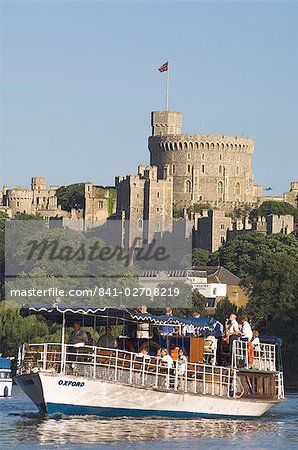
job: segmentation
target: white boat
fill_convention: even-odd
[[[24,344],[20,350],[18,373],[14,380],[37,406],[41,412],[52,414],[60,413],[74,415],[92,414],[103,416],[162,416],[188,418],[201,417],[211,418],[216,417],[243,418],[260,417],[270,408],[284,399],[283,374],[279,369],[277,357],[278,349],[277,344],[261,342],[253,361],[248,361],[247,342],[234,340],[233,363],[231,367],[218,366],[215,362],[215,354],[210,362],[210,353],[203,353],[201,360],[196,361],[200,352],[200,342],[205,337],[191,337],[173,336],[161,337],[169,343],[175,339],[188,339],[191,346],[189,359],[182,374],[177,361],[172,368],[164,367],[159,357],[144,355],[122,349],[114,349],[83,345],[78,346],[65,344],[63,331],[62,343]],[[69,308],[57,307],[48,309],[44,308],[30,307],[23,309],[23,315],[31,313],[40,314],[46,317],[61,318],[63,325],[71,323],[81,315],[85,325],[102,324],[104,319],[113,324],[147,322],[156,326],[182,326],[189,323],[188,319],[168,318],[134,313],[127,310],[114,308]],[[209,333],[216,328],[216,322],[212,319],[194,319],[193,324],[200,333]]]
[[[5,358],[0,356],[0,397],[9,397],[11,396],[12,388],[12,380],[11,363],[11,359],[13,358]]]

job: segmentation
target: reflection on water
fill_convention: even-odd
[[[37,437],[39,442],[45,444],[55,443],[57,445],[69,444],[74,443],[115,442],[124,441],[128,439],[142,441],[157,440],[170,440],[199,439],[203,437],[216,438],[227,438],[231,439],[237,435],[246,433],[267,432],[273,433],[278,432],[279,424],[277,423],[263,422],[259,423],[255,422],[231,421],[219,420],[182,420],[148,419],[144,420],[120,419],[103,420],[98,418],[74,417],[67,418],[63,417],[58,420],[50,419],[43,420],[39,423],[31,419],[27,421],[23,420],[16,423],[16,427],[19,428],[19,433],[23,435],[22,431],[26,430],[26,439],[31,440],[30,431]]]
[[[205,448],[214,448],[225,447],[233,444],[238,447],[253,449],[281,448],[285,449],[294,448],[297,443],[297,408],[298,396],[294,395],[286,402],[273,410],[261,419],[255,420],[228,420],[202,419],[188,420],[157,418],[135,419],[128,418],[106,419],[95,416],[66,416],[60,415],[49,417],[33,412],[32,403],[19,392],[17,398],[12,399],[5,403],[0,402],[0,448],[6,448],[10,445],[15,446],[22,444],[27,448],[32,448],[36,446],[67,447],[77,445],[86,448],[93,446],[100,448],[112,447],[117,449],[128,448],[148,448],[177,449],[182,447],[194,449],[201,445]]]

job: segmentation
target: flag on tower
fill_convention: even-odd
[[[166,62],[166,63],[162,65],[159,69],[160,72],[168,71],[168,62]]]

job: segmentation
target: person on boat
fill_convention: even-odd
[[[70,336],[69,343],[72,344],[77,344],[81,343],[86,344],[88,343],[88,337],[86,333],[82,330],[79,322],[74,322],[73,326],[74,328]]]
[[[149,323],[147,322],[139,322],[137,323],[137,327],[136,338],[139,339],[149,339]],[[139,312],[143,314],[147,314],[148,313],[146,305],[142,305],[139,309]]]
[[[99,347],[110,348],[118,348],[118,345],[116,337],[112,335],[112,330],[111,326],[107,326],[105,329],[105,334],[101,336],[100,337],[97,342],[97,346]]]
[[[252,339],[252,343],[255,351],[259,351],[260,349],[260,345],[259,332],[256,330],[253,331]]]
[[[187,363],[187,359],[186,352],[184,348],[179,348],[178,355],[178,374],[180,375],[184,375],[186,371]]]
[[[229,335],[238,334],[239,330],[239,325],[237,321],[237,317],[236,314],[232,313],[229,318],[228,324],[226,326],[227,331]]]
[[[248,318],[245,314],[242,318],[241,322],[241,326],[240,335],[242,340],[247,340],[249,343],[252,339],[253,335],[251,327],[248,321]]]
[[[88,338],[87,345],[92,346],[93,346],[93,340],[91,336],[91,333],[90,332],[86,332],[87,338]]]
[[[161,358],[161,365],[168,368],[172,368],[173,366],[173,360],[171,356],[170,356],[168,351],[166,348],[162,348],[160,352]]]
[[[174,326],[168,325],[166,325],[161,327],[161,333],[164,335],[172,335],[174,331]],[[171,317],[173,317],[172,310],[171,308],[167,307],[165,311],[165,315]]]

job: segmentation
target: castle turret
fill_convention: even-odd
[[[151,120],[152,128],[152,136],[169,135],[177,135],[181,134],[182,122],[182,112],[176,112],[164,111],[162,112],[152,112]]]

